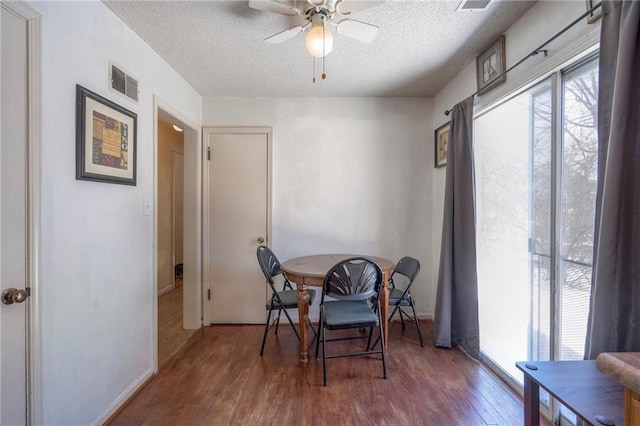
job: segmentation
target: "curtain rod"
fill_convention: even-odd
[[[547,50],[544,50],[543,48],[578,23],[588,15],[595,11],[597,9],[601,7],[602,3],[603,2],[599,2],[581,15],[568,25],[526,56],[502,73],[494,78],[489,84],[494,81],[505,75],[512,70],[521,64],[527,59],[540,53],[544,53],[545,57],[547,56]],[[450,108],[443,113],[448,116],[451,112]],[[478,94],[479,90],[470,95],[474,96]]]

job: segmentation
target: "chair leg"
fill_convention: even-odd
[[[307,322],[309,323],[309,326],[311,326],[311,330],[313,331],[313,339],[311,342],[312,344],[314,340],[318,340],[318,333],[316,330],[316,329],[311,322],[311,319],[309,318],[307,318]]]
[[[372,348],[371,343],[373,331],[373,327],[370,327],[369,332],[369,334],[367,342],[366,351],[370,351]],[[377,339],[376,342],[377,344]],[[375,347],[375,342],[374,345]]]
[[[404,312],[403,314],[402,308],[399,307],[398,311],[399,315],[400,315],[402,328],[402,329],[404,333],[405,327],[405,320],[403,316]]]
[[[311,328],[314,333],[314,336],[317,336],[317,331],[313,325],[310,319],[311,318],[308,318],[308,322]]]
[[[321,336],[322,334],[323,352],[323,382],[324,386],[327,386],[327,373],[326,352],[326,340],[325,329],[324,327],[320,330]]]
[[[319,345],[320,341],[323,336],[323,319],[321,314],[320,317],[318,333],[316,336],[316,344],[315,355],[316,359],[318,358],[319,350]]]
[[[389,317],[388,321],[391,321],[392,319],[395,315],[399,309],[399,305],[395,305],[393,310],[390,316]]]
[[[275,334],[277,335],[278,333],[280,319],[281,311],[282,313],[282,308],[280,308],[277,315],[276,322]]]
[[[382,321],[382,320],[379,314],[380,324],[380,328],[379,326],[380,332],[381,347],[382,353],[383,374],[383,379],[387,379],[386,357],[386,353],[384,336],[382,330],[382,325],[381,327]]]
[[[286,309],[282,309],[282,310],[287,318],[295,333],[298,339],[299,340],[300,340],[300,336],[297,329],[294,324],[289,314]]]
[[[262,342],[260,353],[260,356],[263,356],[267,333],[269,328],[272,310],[271,308],[268,312],[266,321],[265,326]]]
[[[417,317],[413,300],[411,300],[411,307],[413,312],[414,320],[417,330],[421,346],[422,347],[424,347],[423,337],[422,337],[419,325],[419,322]]]
[[[390,316],[389,317],[387,324],[391,324],[390,323],[395,314],[399,311],[401,311],[399,305],[395,305],[395,306]],[[372,349],[377,345],[380,340],[380,336],[378,336],[378,337],[375,341],[370,347],[368,346],[367,350]],[[404,323],[403,326],[404,328]]]
[[[379,335],[374,342],[370,347],[369,350],[373,350],[380,341],[380,335]]]

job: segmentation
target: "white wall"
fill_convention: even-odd
[[[421,260],[423,269],[415,285],[414,295],[417,299],[419,314],[430,314],[426,291],[430,286],[432,215],[431,189],[433,172],[432,111],[430,98],[260,98],[256,99],[204,98],[203,103],[203,125],[208,126],[273,126],[273,225],[272,248],[281,260],[317,253],[337,252],[379,255],[396,261],[405,254]]]
[[[584,1],[539,1],[505,32],[506,60],[506,68],[510,67],[516,63],[586,11]],[[546,58],[541,54],[532,57],[508,74],[506,82],[486,94],[475,99],[475,110],[485,107],[530,81],[553,69],[587,45],[592,45],[593,35],[599,33],[600,20],[590,26],[585,19],[546,47],[548,54]],[[433,122],[436,127],[447,122],[451,118],[444,115],[444,111],[466,98],[477,90],[475,60],[470,59],[470,63],[443,89],[435,97],[433,103]],[[433,217],[432,276],[429,281],[433,287],[430,291],[428,301],[433,304],[426,309],[435,310],[436,289],[438,276],[446,168],[440,168],[434,174],[432,191],[433,203]]]
[[[143,197],[153,197],[153,94],[157,95],[195,123],[201,123],[201,98],[174,70],[100,2],[35,2],[29,4],[43,15],[42,80],[42,287],[41,291],[43,371],[43,415],[45,424],[88,424],[102,421],[152,372],[153,310],[153,216],[143,216]],[[75,83],[101,94],[138,114],[137,187],[75,180]],[[138,106],[108,90],[108,72],[109,58],[140,78],[140,101]]]

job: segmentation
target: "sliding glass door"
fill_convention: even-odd
[[[562,163],[560,187],[560,194],[558,250],[558,309],[559,313],[558,336],[556,359],[565,360],[583,360],[590,297],[597,176],[597,118],[598,72],[597,62],[595,60],[564,73],[562,80]]]
[[[531,332],[532,275],[538,271],[532,268],[531,235],[533,227],[539,235],[539,245],[549,245],[549,227],[543,213],[537,213],[546,226],[534,227],[535,207],[544,205],[539,212],[549,211],[550,193],[546,190],[534,195],[531,168],[533,157],[539,164],[534,166],[542,170],[535,176],[548,181],[550,170],[550,141],[549,116],[538,120],[533,114],[538,103],[549,103],[551,83],[547,80],[533,88],[492,109],[475,120],[474,125],[475,148],[478,278],[481,351],[485,356],[514,379],[522,384],[522,378],[515,366],[515,361],[529,359]],[[548,277],[540,277],[535,279],[548,281]],[[541,246],[538,251],[549,251]],[[542,151],[534,156],[534,150]]]
[[[552,74],[546,79],[479,115],[474,119],[479,306],[481,351],[485,360],[515,385],[522,384],[522,375],[515,367],[515,361],[583,359],[591,279],[597,160],[597,59],[592,59],[568,69]]]

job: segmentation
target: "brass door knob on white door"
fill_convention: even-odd
[[[258,242],[256,243],[263,244],[265,240],[264,239],[263,237],[258,237],[256,241]]]
[[[24,302],[29,295],[28,291],[24,289],[19,290],[15,288],[10,288],[3,291],[1,298],[3,304],[9,305],[15,303],[20,303]]]

